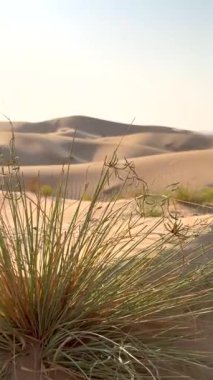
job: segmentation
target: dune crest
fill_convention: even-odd
[[[161,126],[151,126],[130,125],[82,116],[73,116],[35,123],[21,122],[14,123],[16,151],[23,171],[28,181],[36,176],[39,170],[43,182],[52,185],[57,183],[61,165],[71,162],[70,172],[71,176],[72,194],[77,194],[86,180],[94,183],[100,173],[101,167],[106,156],[110,157],[115,149],[119,146],[117,153],[120,159],[128,159],[134,161],[138,173],[148,184],[157,188],[162,188],[174,182],[179,182],[186,185],[203,187],[208,186],[213,186],[213,175],[211,169],[213,161],[213,135],[208,136],[204,134]],[[11,130],[8,122],[0,122],[0,150],[5,158],[9,157],[9,144],[11,137]]]

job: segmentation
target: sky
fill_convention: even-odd
[[[38,121],[65,116],[82,115],[129,123],[135,118],[134,124],[157,124],[192,130],[213,132],[213,0],[9,0],[1,2],[0,23],[0,111],[13,120]]]

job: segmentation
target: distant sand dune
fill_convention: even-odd
[[[213,137],[197,133],[160,126],[147,126],[129,125],[80,116],[75,116],[36,123],[19,122],[14,124],[16,151],[28,184],[40,171],[43,182],[54,186],[58,183],[62,165],[69,161],[71,163],[69,184],[71,194],[79,194],[82,185],[88,182],[94,187],[99,176],[105,157],[110,157],[115,149],[118,148],[117,152],[120,159],[126,158],[134,161],[138,174],[151,186],[156,189],[163,188],[174,182],[178,182],[194,187],[213,186],[213,174],[212,170],[213,158]],[[0,148],[5,157],[8,157],[11,132],[9,124],[5,122],[0,122]],[[111,187],[117,186],[116,181],[113,181]]]
[[[137,172],[141,178],[143,178],[153,190],[165,190],[165,188],[173,183],[178,182],[195,188],[200,187],[213,186],[213,176],[212,172],[213,154],[213,148],[211,150],[184,152],[165,154],[146,157],[140,157],[133,160],[135,164]],[[95,162],[90,164],[86,163],[77,165],[70,165],[69,186],[69,196],[75,198],[86,183],[90,184],[91,192],[95,185],[100,175],[102,164],[101,162]],[[61,165],[42,166],[28,166],[22,167],[26,180],[37,177],[38,170],[41,175],[41,179],[43,183],[47,183],[54,187],[59,183],[59,177],[61,173]],[[118,181],[113,180],[109,186],[113,188],[118,185]]]

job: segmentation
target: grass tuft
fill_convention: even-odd
[[[201,254],[199,248],[184,257],[184,246],[189,240],[183,229],[177,238],[172,231],[152,242],[145,248],[143,243],[159,225],[159,221],[153,226],[147,227],[142,210],[145,205],[136,199],[136,212],[127,214],[127,206],[132,206],[133,201],[116,205],[114,199],[102,204],[100,198],[112,175],[118,175],[125,182],[125,178],[139,181],[132,165],[121,166],[115,153],[111,160],[105,162],[100,178],[91,200],[86,210],[82,210],[82,198],[75,206],[68,225],[64,225],[64,218],[66,211],[66,186],[69,169],[63,171],[63,180],[55,198],[48,199],[39,193],[31,199],[24,188],[19,168],[14,161],[2,173],[2,195],[0,217],[0,354],[1,368],[10,373],[16,357],[18,363],[20,358],[27,354],[30,346],[38,347],[40,354],[39,368],[50,378],[55,371],[64,372],[68,379],[81,380],[117,380],[183,378],[186,367],[208,367],[212,365],[210,355],[198,347],[180,346],[181,341],[191,342],[200,337],[201,331],[195,327],[200,318],[212,312],[212,285],[213,263],[211,259],[206,266],[193,265]]]
[[[201,189],[192,189],[188,187],[182,186],[181,186],[175,191],[174,196],[177,200],[184,201],[191,203],[200,204],[208,204],[213,203],[213,188],[209,187],[208,187]]]

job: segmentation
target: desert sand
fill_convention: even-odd
[[[177,130],[169,127],[128,125],[79,116],[36,123],[20,122],[14,124],[16,152],[25,180],[27,191],[31,192],[33,183],[39,172],[42,183],[54,187],[58,185],[63,164],[70,162],[70,172],[68,184],[68,198],[66,204],[64,227],[68,224],[83,187],[87,183],[91,192],[95,187],[102,168],[104,159],[111,156],[116,147],[118,156],[121,161],[127,159],[134,162],[137,173],[148,185],[152,189],[158,191],[164,190],[173,183],[178,183],[194,188],[213,187],[213,174],[212,170],[213,158],[213,137],[183,130]],[[190,227],[191,232],[195,237],[185,249],[184,255],[199,246],[209,245],[208,251],[205,260],[212,256],[213,228],[213,217],[211,213],[202,216],[202,210],[197,213],[196,209],[179,206],[179,214],[186,229]],[[11,138],[10,124],[6,122],[0,122],[0,152],[5,157],[9,157],[9,145]],[[148,229],[152,227],[155,223],[159,223],[154,232],[143,242],[144,246],[150,245],[162,234],[167,233],[164,223],[158,218],[147,218],[145,222]],[[212,335],[212,329],[204,325],[205,335],[202,345],[202,349],[212,352],[213,348],[212,339],[205,339]],[[201,369],[200,373],[192,374],[197,379],[212,379],[212,371],[208,373]],[[18,379],[28,379],[29,375],[21,368],[21,362],[16,369],[16,375]],[[118,183],[115,178],[109,185],[109,191],[117,188]],[[28,366],[32,369],[38,369],[36,364],[30,364],[30,360],[23,365]],[[86,210],[90,202],[82,202],[82,209]],[[55,378],[62,380],[61,375],[55,374]],[[126,202],[120,199],[117,204],[119,208],[119,202]],[[29,197],[35,197],[30,192]],[[11,379],[16,378],[13,373]],[[7,202],[4,206],[7,208]]]
[[[70,162],[69,192],[68,197],[78,199],[83,185],[89,182],[91,190],[99,177],[103,162],[106,156],[110,158],[113,152],[117,148],[117,154],[120,159],[125,158],[134,162],[138,175],[146,181],[150,188],[157,190],[163,190],[169,185],[175,182],[195,188],[209,186],[213,186],[212,166],[213,162],[213,137],[189,131],[173,129],[169,127],[128,125],[79,116],[34,123],[20,122],[14,124],[16,153],[19,158],[19,162],[26,179],[27,190],[30,190],[30,185],[40,171],[41,182],[55,187],[58,182],[62,164]],[[0,150],[6,157],[8,154],[8,147],[11,136],[11,130],[8,122],[0,122]],[[109,184],[112,188],[117,186],[116,181]]]

